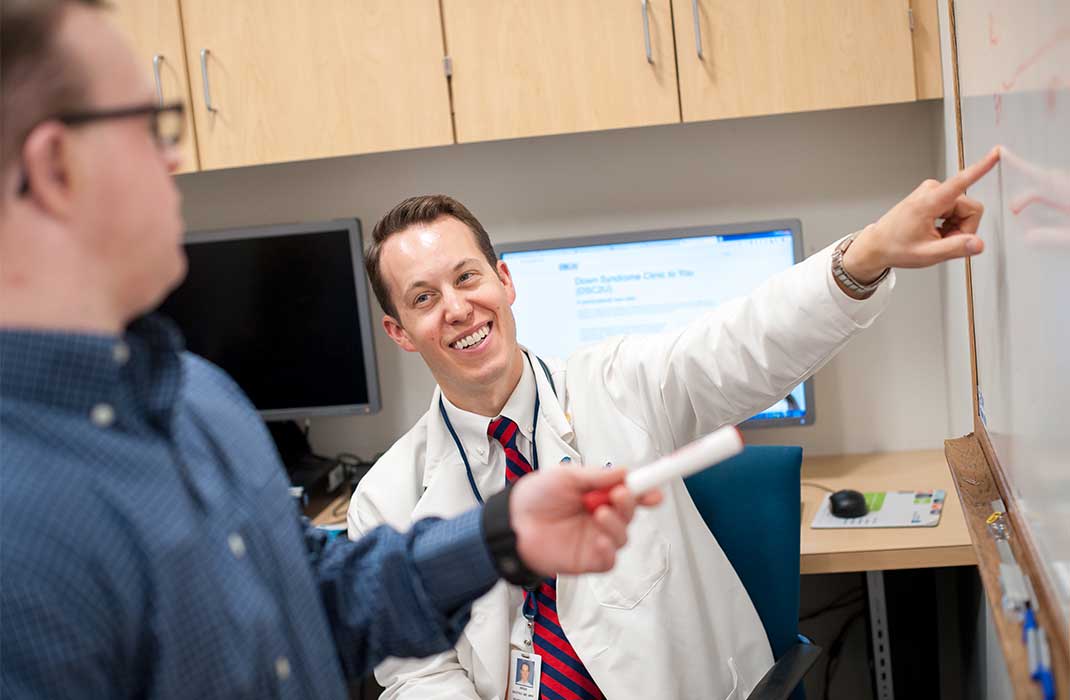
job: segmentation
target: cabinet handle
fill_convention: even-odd
[[[211,98],[207,64],[207,58],[209,54],[209,50],[205,48],[200,51],[200,57],[204,94],[204,98],[207,111],[212,112],[219,111],[212,105]]]
[[[162,108],[164,102],[160,70],[160,64],[164,61],[164,56],[160,54],[154,54],[152,59],[157,101]]]
[[[642,13],[646,59],[648,63],[653,64],[653,62],[649,22],[648,0],[641,0],[641,9]]]
[[[699,11],[699,0],[692,0],[694,30],[697,56],[699,60],[704,60],[701,33],[701,29]]]

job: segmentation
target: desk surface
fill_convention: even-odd
[[[915,451],[803,458],[802,481],[813,481],[834,490],[882,491],[905,489],[944,489],[947,495],[940,524],[932,528],[853,529],[814,530],[809,526],[826,492],[811,486],[802,486],[801,573],[806,574],[967,565],[976,565],[976,559],[957,492],[942,450]]]
[[[939,450],[804,458],[801,478],[837,490],[847,488],[864,491],[931,488],[946,490],[947,496],[940,524],[933,528],[814,530],[809,526],[825,493],[821,489],[803,485],[802,490],[801,554],[801,573],[806,574],[967,565],[976,565],[976,558],[957,493],[944,454]],[[318,513],[313,522],[320,525],[345,521],[345,498],[340,496],[332,500],[311,505],[307,512]]]

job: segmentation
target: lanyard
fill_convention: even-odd
[[[474,497],[479,504],[483,505],[484,501],[477,487],[467,454],[448,416],[443,400],[440,394],[439,408],[444,423],[452,438],[465,466],[467,478]],[[529,366],[532,370],[535,381],[535,395],[531,445],[533,471],[539,468],[536,440],[536,435],[540,404],[537,378],[535,378],[530,353],[524,352]],[[522,612],[528,623],[529,637],[529,643],[533,641],[535,620],[538,615],[538,603],[535,590],[525,590],[525,594]],[[549,368],[540,358],[536,357],[554,393],[556,398],[556,389]]]
[[[442,419],[452,438],[465,466],[467,478],[474,497],[479,504],[483,505],[484,501],[477,487],[467,454],[449,418],[440,394],[439,408]],[[535,437],[539,415],[540,399],[537,380],[535,386],[534,416],[532,426],[532,470],[539,470],[539,464]],[[556,396],[556,388],[554,384],[548,367],[540,358],[536,357],[540,364]],[[525,352],[526,359],[534,374],[530,353]]]

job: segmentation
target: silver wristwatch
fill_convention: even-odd
[[[889,274],[891,268],[886,268],[876,280],[868,284],[863,284],[854,279],[843,267],[843,256],[855,238],[856,233],[840,241],[834,249],[831,262],[831,271],[834,277],[847,289],[860,296],[869,296],[874,292]]]

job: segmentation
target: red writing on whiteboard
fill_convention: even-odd
[[[1027,242],[1036,245],[1064,247],[1070,246],[1070,175],[1053,168],[1042,167],[1027,161],[1004,146],[1001,150],[1001,162],[1006,169],[1004,180],[1008,189],[1013,191],[1008,202],[1009,211],[1019,222]]]
[[[1002,87],[1004,91],[1008,91],[1012,89],[1020,77],[1039,61],[1043,56],[1051,51],[1062,42],[1070,40],[1070,27],[1063,27],[1050,39],[1041,46],[1028,58],[1017,67],[1011,79],[1002,83]]]

